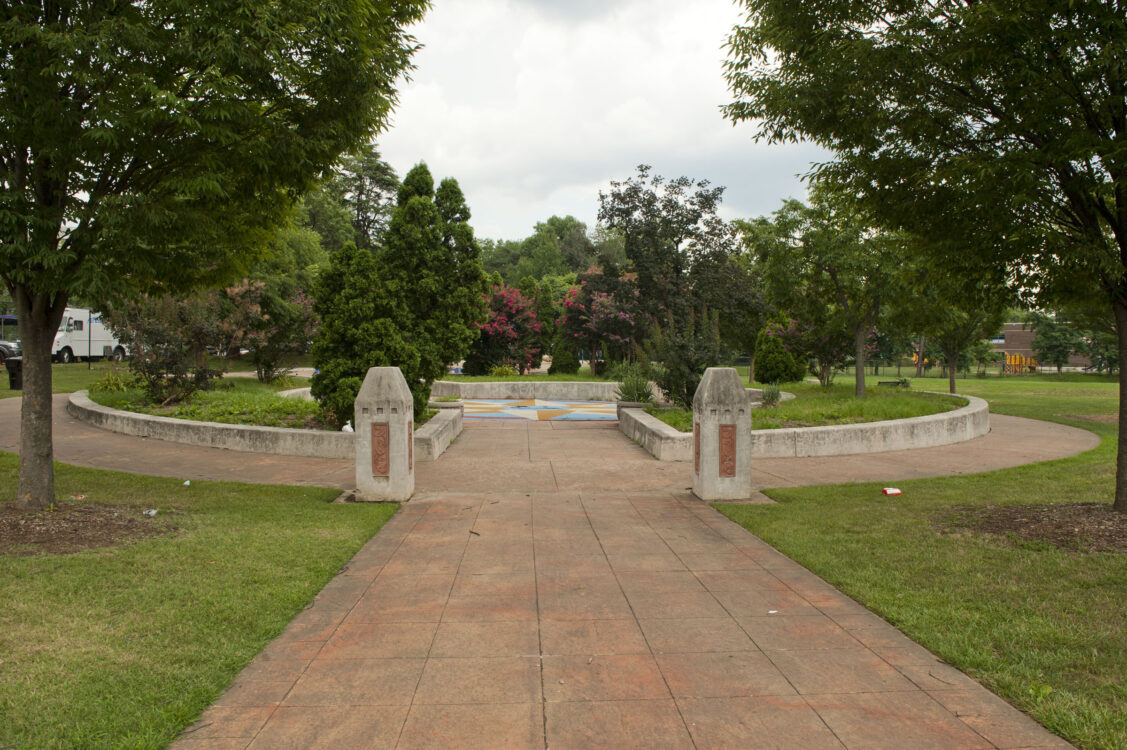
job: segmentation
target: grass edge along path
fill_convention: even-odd
[[[391,517],[398,506],[383,504],[330,504],[337,490],[198,481],[186,486],[179,480],[126,474],[56,464],[58,497],[86,494],[90,501],[124,506],[129,513],[155,507],[160,513],[151,521],[178,529],[169,535],[122,546],[66,555],[0,556],[0,717],[0,747],[69,748],[163,748],[220,696],[242,670],[289,623]],[[14,497],[17,456],[0,452],[0,499]]]
[[[902,497],[884,497],[877,483],[766,490],[778,505],[716,505],[717,509],[878,614],[944,660],[966,672],[1058,734],[1081,747],[1111,750],[1127,746],[1127,554],[1078,554],[1043,543],[1017,541],[960,530],[949,523],[965,508],[992,505],[1110,502],[1114,480],[1115,426],[1081,418],[1117,410],[1115,385],[1105,380],[1036,377],[963,384],[963,392],[990,400],[992,412],[1050,420],[1091,430],[1103,438],[1100,447],[1075,457],[980,474],[898,482]]]

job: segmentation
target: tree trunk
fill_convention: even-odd
[[[17,286],[14,295],[18,313],[22,349],[23,387],[17,497],[17,507],[28,510],[48,508],[55,500],[53,464],[51,347],[65,309],[66,297],[61,295],[52,301],[42,295],[29,295],[24,288]]]
[[[916,372],[915,377],[920,378],[922,375],[924,364],[924,357],[925,337],[920,335],[917,356]]]
[[[867,340],[868,328],[862,328],[854,332],[855,360],[855,398],[864,398],[866,394],[865,369],[865,360],[866,356],[865,347]]]
[[[1127,409],[1124,409],[1124,398],[1127,394],[1127,303],[1115,297],[1112,304],[1116,323],[1116,330],[1119,348],[1118,354],[1119,388],[1120,386],[1115,494],[1113,508],[1118,512],[1127,513],[1127,438]]]
[[[949,384],[949,393],[954,394],[957,392],[956,387],[956,373],[958,354],[957,350],[948,349],[945,352],[947,363],[946,369],[948,374]]]
[[[749,371],[748,386],[754,386],[755,366],[755,353],[753,349],[749,356]]]

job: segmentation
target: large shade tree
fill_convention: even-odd
[[[605,230],[621,239],[624,253],[636,275],[638,320],[655,323],[648,353],[656,366],[655,379],[669,397],[687,404],[683,394],[691,394],[707,366],[716,364],[721,353],[718,316],[709,306],[709,294],[693,283],[708,279],[693,273],[703,265],[722,266],[733,255],[736,245],[732,226],[718,215],[724,187],[711,187],[707,180],[696,181],[684,176],[670,180],[651,174],[649,165],[639,165],[636,175],[624,181],[611,181],[609,193],[600,192],[599,222]]]
[[[825,170],[850,183],[885,221],[926,236],[970,229],[969,235],[960,252],[972,252],[1011,274],[1025,291],[1035,290],[1041,304],[1048,307],[1078,296],[1099,294],[1116,317],[1121,356],[1127,351],[1127,73],[1127,16],[1119,4],[1095,0],[1001,0],[985,3],[962,0],[838,0],[797,4],[789,0],[741,0],[748,14],[730,37],[727,78],[736,100],[725,109],[731,119],[759,121],[759,136],[775,141],[810,139],[836,151],[837,159]],[[1119,441],[1115,509],[1127,513],[1127,441]],[[1127,435],[1127,410],[1120,410],[1120,432]],[[1121,398],[1127,390],[1127,371],[1120,367]]]
[[[850,341],[855,363],[855,396],[866,396],[865,366],[869,344],[881,319],[882,306],[896,299],[903,246],[898,236],[874,229],[848,197],[818,183],[812,189],[810,206],[790,199],[769,219],[737,223],[745,244],[755,256],[774,305],[809,328],[813,338],[827,342],[837,339]],[[819,369],[839,365],[822,357]]]
[[[17,306],[25,355],[18,498],[21,507],[45,507],[55,499],[52,461],[50,345],[67,303],[75,295],[103,301],[141,289],[159,292],[228,280],[260,244],[264,231],[283,216],[297,196],[344,151],[364,141],[383,124],[395,100],[395,84],[408,65],[415,44],[403,29],[422,18],[427,0],[322,0],[313,4],[269,0],[193,0],[85,2],[7,2],[0,11],[0,277]]]
[[[649,165],[638,165],[637,175],[621,182],[612,181],[609,193],[600,192],[599,222],[622,237],[625,254],[637,275],[637,283],[643,312],[656,320],[671,312],[676,316],[684,316],[701,301],[694,297],[690,273],[695,263],[707,258],[725,258],[734,252],[735,244],[731,226],[717,215],[725,187],[711,187],[707,180],[694,181],[686,176],[670,180],[651,174]]]

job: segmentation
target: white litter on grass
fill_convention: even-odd
[[[882,491],[883,494],[889,496],[897,496],[902,494],[901,490],[897,488],[884,488]]]
[[[147,517],[155,517],[158,513],[158,509],[149,509],[144,511],[143,510],[143,515]]]
[[[183,486],[190,486],[191,483],[190,480],[186,480],[183,484]]]

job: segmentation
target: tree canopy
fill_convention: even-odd
[[[398,0],[376,4],[354,0],[290,3],[232,0],[227,2],[123,0],[107,4],[15,1],[0,9],[0,277],[16,302],[26,357],[18,499],[23,506],[44,507],[54,499],[50,422],[49,344],[70,296],[81,294],[103,300],[145,289],[163,291],[228,280],[261,250],[265,231],[287,214],[293,201],[345,151],[365,141],[383,125],[395,101],[395,87],[417,45],[404,29],[424,15],[426,0]]]
[[[730,225],[716,214],[725,188],[711,187],[707,180],[694,181],[686,177],[669,180],[657,175],[651,176],[649,165],[639,165],[636,176],[621,182],[612,181],[609,193],[600,193],[599,222],[622,236],[625,253],[637,275],[642,309],[655,320],[671,310],[676,315],[686,315],[693,302],[690,296],[690,272],[695,262],[709,256],[727,257],[734,250],[734,237]]]
[[[745,243],[754,253],[777,308],[791,316],[820,346],[807,352],[819,360],[817,372],[829,374],[842,363],[832,359],[852,352],[855,364],[855,396],[865,396],[865,364],[869,343],[881,319],[882,306],[897,297],[896,285],[904,251],[899,237],[872,228],[865,215],[845,196],[817,183],[811,193],[811,205],[789,199],[770,219],[739,223]]]
[[[736,98],[724,111],[734,121],[757,120],[760,137],[773,141],[810,139],[835,151],[835,158],[821,172],[849,185],[885,223],[923,235],[960,236],[956,242],[934,248],[943,253],[972,253],[1012,276],[1026,296],[1036,296],[1045,306],[1098,292],[1116,313],[1121,352],[1127,342],[1127,83],[1127,16],[1118,4],[1099,1],[1000,0],[984,4],[957,0],[835,0],[797,4],[788,0],[741,0],[748,14],[728,39],[727,81]],[[1127,513],[1127,441],[1120,442],[1115,508]],[[1120,430],[1127,433],[1127,410],[1121,410]],[[1127,377],[1121,372],[1121,397],[1127,390]]]

